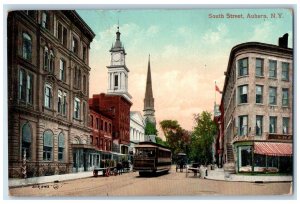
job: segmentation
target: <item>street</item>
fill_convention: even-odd
[[[138,172],[124,173],[122,175],[106,177],[93,177],[81,179],[44,184],[9,189],[10,196],[94,196],[103,196],[107,197],[114,196],[201,196],[228,195],[232,196],[237,195],[258,195],[262,196],[273,195],[284,195],[289,194],[291,183],[289,182],[275,183],[258,183],[238,182],[218,181],[196,178],[191,174],[187,179],[185,173],[176,172],[173,165],[172,169],[168,174],[151,177],[140,177]]]

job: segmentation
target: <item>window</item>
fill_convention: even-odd
[[[54,55],[52,50],[50,50],[50,53],[48,61],[49,65],[48,64],[49,70],[48,71],[52,73],[53,73],[54,69]]]
[[[66,115],[66,95],[67,95],[66,93],[61,91],[62,90],[58,90],[58,106],[57,110],[59,114],[60,113],[62,115]]]
[[[103,130],[103,120],[101,119],[100,125],[100,129]]]
[[[63,161],[64,159],[64,146],[65,142],[63,133],[60,133],[58,137],[58,159],[59,161]]]
[[[24,33],[23,34],[23,39],[22,43],[23,41],[22,49],[23,47],[22,53],[22,57],[25,59],[30,61],[32,58],[32,41],[30,36],[28,35],[30,34]]]
[[[94,116],[90,115],[90,127],[93,127],[93,117]]]
[[[44,100],[44,106],[48,108],[51,108],[52,98],[52,87],[48,84],[45,85]]]
[[[289,100],[288,89],[287,88],[283,88],[282,91],[282,106],[289,106]]]
[[[44,70],[48,71],[49,72],[53,72],[54,68],[54,55],[52,50],[50,50],[50,54],[48,49],[46,46],[44,49]]]
[[[99,118],[96,118],[96,128],[98,131],[99,127]]]
[[[33,92],[32,94],[33,88],[33,75],[31,74],[27,74],[24,69],[20,69],[19,74],[19,94],[18,92],[19,98],[20,100],[27,103],[32,104],[33,96]]]
[[[263,66],[264,60],[262,59],[257,58],[256,61],[256,76],[263,76]]]
[[[269,133],[276,133],[277,131],[276,132],[277,128],[277,117],[270,116]]]
[[[90,145],[93,145],[93,137],[94,136],[90,135]]]
[[[74,101],[74,118],[76,119],[80,119],[80,100],[77,98],[75,98]]]
[[[244,76],[248,75],[248,58],[246,58],[238,60],[238,75],[240,76]]]
[[[239,116],[239,136],[246,136],[248,132],[248,116]]]
[[[256,118],[256,134],[257,136],[261,136],[262,135],[263,123],[263,116],[261,116],[257,115]]]
[[[243,85],[238,87],[239,99],[239,103],[246,103],[248,102],[247,98],[248,100],[248,85]]]
[[[263,86],[261,85],[256,85],[256,103],[262,104],[263,102]]]
[[[41,23],[43,28],[49,29],[49,18],[48,13],[44,11],[42,14],[42,23]]]
[[[99,146],[99,138],[97,136],[96,141],[96,146]]]
[[[107,122],[105,122],[105,132],[107,132]]]
[[[78,54],[78,40],[74,37],[73,36],[72,43],[72,51],[76,54]]]
[[[26,99],[26,74],[24,70],[22,69],[20,69],[19,74],[19,99],[23,101],[27,100]]]
[[[110,122],[109,124],[109,132],[110,134],[112,130],[111,126],[112,127]]]
[[[82,50],[83,54],[83,61],[86,62],[87,49],[86,46],[83,46],[83,52]]]
[[[44,50],[44,69],[47,70],[48,70],[48,65],[49,53],[47,52],[49,52],[47,47],[45,47]]]
[[[289,63],[282,62],[282,80],[288,81],[289,79]]]
[[[67,46],[67,29],[60,23],[58,23],[57,30],[57,38],[59,39],[60,43],[61,43],[65,46]]]
[[[26,14],[30,17],[34,19],[35,19],[35,11],[33,10],[25,10]]]
[[[269,104],[272,105],[276,105],[277,103],[277,99],[276,101],[277,95],[277,88],[275,87],[269,87]]]
[[[59,79],[63,81],[66,81],[66,72],[65,74],[66,70],[66,62],[62,59],[60,59],[60,66]]]
[[[269,60],[269,77],[272,78],[277,78],[277,61],[273,60]]]
[[[116,90],[118,87],[118,75],[114,75],[114,84]]]
[[[53,135],[52,131],[48,130],[44,132],[43,137],[43,160],[49,161],[52,160],[53,141]]]
[[[83,115],[82,113],[83,116],[83,120],[85,126],[87,121],[86,114],[87,112],[86,107],[86,103],[84,100],[82,105],[83,109]]]
[[[32,136],[31,129],[29,123],[25,123],[22,128],[22,150],[21,155],[23,159],[25,153],[26,151],[26,159],[30,159],[31,157],[31,148]]]
[[[283,117],[282,120],[282,127],[283,129],[282,130],[283,134],[289,134],[289,118],[287,117]]]

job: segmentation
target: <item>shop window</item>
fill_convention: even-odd
[[[53,152],[52,153],[53,147],[53,135],[52,131],[48,130],[44,132],[43,137],[43,160],[49,161],[52,160],[52,156]]]
[[[22,128],[22,150],[21,155],[23,160],[24,154],[26,151],[26,158],[28,161],[31,157],[31,150],[32,136],[31,129],[29,123],[25,123]]]
[[[65,141],[63,133],[60,133],[58,137],[58,159],[59,161],[63,161],[64,159],[64,155]]]

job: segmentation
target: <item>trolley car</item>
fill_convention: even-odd
[[[133,161],[133,170],[135,171],[139,171],[140,176],[147,175],[145,174],[150,173],[154,174],[160,172],[165,172],[167,173],[171,168],[171,161],[172,155],[171,151],[167,148],[161,145],[151,142],[140,142],[139,144],[135,146],[135,153]]]

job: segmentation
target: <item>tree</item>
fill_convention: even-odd
[[[156,136],[155,139],[156,139],[156,143],[167,147],[169,146],[167,142],[162,140],[160,137]]]
[[[204,111],[200,114],[196,114],[195,113],[194,118],[196,125],[193,130],[192,134],[191,145],[191,155],[192,159],[199,162],[201,161],[206,165],[212,162],[212,144],[214,140],[214,136],[217,130],[217,129],[216,125],[212,119],[212,114],[206,111]]]
[[[157,130],[154,124],[148,121],[146,122],[145,131],[145,135],[157,135]]]
[[[170,148],[174,157],[176,155],[180,152],[186,152],[187,148],[187,146],[189,143],[190,137],[190,133],[182,128],[181,127],[176,120],[164,120],[160,122],[161,127],[166,138],[166,141]]]

